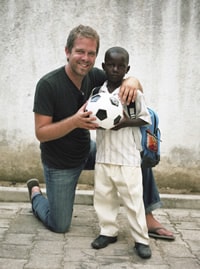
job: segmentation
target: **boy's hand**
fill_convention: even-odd
[[[130,126],[129,123],[130,125],[130,117],[129,119],[125,113],[123,114],[124,116],[120,121],[119,123],[114,126],[111,130],[118,130],[122,128],[124,128]]]

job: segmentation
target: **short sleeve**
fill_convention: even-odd
[[[55,92],[53,89],[52,85],[50,85],[50,83],[44,79],[41,79],[38,83],[36,87],[36,90],[34,100],[33,112],[40,114],[49,116],[53,116],[53,111],[55,99]]]

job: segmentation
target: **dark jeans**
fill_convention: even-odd
[[[153,173],[153,172],[152,168],[142,168],[143,186],[143,198],[145,209],[146,214],[151,212],[156,209],[161,207],[162,205],[162,201],[161,203],[160,196],[158,190]],[[84,169],[85,170],[94,170],[95,159],[96,151],[96,145],[94,141],[92,141],[91,144],[92,145],[91,149],[90,156]]]
[[[160,196],[158,190],[153,173],[152,168],[140,168],[142,169],[143,185],[143,198],[145,209],[146,214],[151,212],[156,209],[161,207],[162,205],[162,201],[161,203]]]
[[[72,218],[74,201],[75,197],[75,192],[78,180],[81,173],[84,168],[89,169],[94,168],[95,157],[96,153],[96,145],[94,141],[91,141],[90,146],[90,152],[89,156],[87,160],[77,167],[69,169],[58,169],[52,168],[47,165],[43,164],[43,167],[46,185],[46,190],[48,199],[39,192],[35,193],[32,197],[32,206],[33,212],[43,223],[46,227],[55,232],[62,233],[67,232],[70,227]]]
[[[43,164],[46,186],[47,195],[48,199],[44,196],[39,193],[35,193],[32,199],[32,208],[34,213],[43,223],[46,227],[55,232],[62,233],[66,232],[69,230],[71,223],[73,211],[73,207],[75,196],[75,191],[79,176],[84,166],[84,163],[78,167],[70,169],[57,169],[51,168],[44,164]]]

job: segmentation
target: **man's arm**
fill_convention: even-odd
[[[135,101],[137,93],[137,89],[139,89],[142,93],[143,91],[143,89],[141,84],[138,79],[137,79],[133,77],[128,77],[130,78],[124,79],[120,88],[119,97],[122,103],[123,104],[127,104],[128,106],[131,102]]]
[[[136,90],[138,89],[142,92],[144,91],[140,82],[137,78],[133,77],[129,77],[125,79],[124,79],[120,88],[119,97],[123,104],[129,104],[136,99]],[[99,86],[100,86],[105,82],[107,78],[104,71],[98,68],[93,68],[89,76],[90,78],[93,82],[93,86],[92,88]],[[91,88],[90,91],[92,90]]]
[[[36,113],[35,114],[35,132],[37,139],[41,142],[45,142],[53,140],[58,139],[66,135],[72,131],[77,128],[82,128],[90,130],[95,130],[98,126],[98,125],[94,123],[95,117],[90,117],[88,116],[92,113],[90,112],[85,111],[85,108],[86,104],[84,104],[78,111],[78,112],[71,116],[58,122],[52,122],[52,118],[51,116],[47,116]]]

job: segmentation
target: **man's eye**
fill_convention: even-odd
[[[89,56],[93,56],[92,57],[96,56],[96,53],[94,52],[89,53]]]

